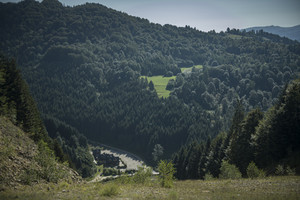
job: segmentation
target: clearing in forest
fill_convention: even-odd
[[[169,81],[169,80],[174,79],[175,81],[176,77],[177,76],[166,77],[159,75],[161,76],[150,76],[152,77],[146,76],[142,76],[142,78],[146,78],[148,81],[148,82],[152,81],[154,85],[154,87],[158,95],[158,97],[162,97],[166,98],[169,97],[170,91],[165,89],[167,88],[166,87]]]
[[[154,87],[158,95],[158,97],[162,97],[166,98],[169,97],[171,91],[167,90],[166,89],[167,83],[168,85],[169,80],[173,79],[174,81],[176,78],[176,76],[167,77],[160,75],[156,76],[141,76],[141,78],[144,78],[148,80],[148,82],[152,81],[154,85]],[[204,67],[201,65],[196,65],[191,67],[185,68],[181,68],[181,72],[191,72],[193,67],[198,68],[196,69],[201,69]]]
[[[193,67],[195,67],[197,69],[201,69],[204,67],[201,65],[194,65],[194,66],[186,68],[181,68],[181,72],[183,73],[184,72],[191,72]]]

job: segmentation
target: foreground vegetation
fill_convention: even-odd
[[[161,187],[157,180],[153,178],[146,182],[141,184],[133,183],[125,183],[121,179],[112,181],[105,183],[89,183],[85,182],[78,184],[70,184],[66,182],[62,182],[58,184],[51,184],[28,186],[22,186],[15,189],[6,189],[0,192],[0,199],[71,199],[156,199],[239,199],[300,199],[300,176],[284,176],[282,177],[270,177],[262,179],[249,179],[227,180],[218,180],[220,179],[206,181],[200,180],[175,181],[173,188],[165,188]]]

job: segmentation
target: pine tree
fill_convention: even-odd
[[[254,152],[253,147],[251,144],[251,136],[255,134],[255,129],[258,125],[259,121],[261,120],[263,116],[262,112],[258,109],[254,109],[256,110],[251,111],[241,123],[241,129],[239,133],[237,133],[236,137],[232,138],[229,149],[230,149],[230,161],[237,166],[243,175],[246,175],[246,169],[249,163],[254,160]]]
[[[278,104],[268,110],[264,118],[260,122],[257,129],[253,140],[255,148],[255,158],[257,165],[261,168],[268,168],[272,171],[279,162],[288,162],[289,159],[293,160],[297,160],[297,154],[300,150],[299,146],[300,140],[300,113],[300,81],[296,80],[287,87],[283,92],[280,98]],[[294,166],[298,168],[300,163],[291,162]],[[294,157],[296,159],[291,159]]]
[[[214,177],[218,177],[219,176],[221,164],[224,157],[222,155],[224,154],[220,153],[224,150],[223,147],[223,143],[226,137],[226,134],[224,133],[220,133],[212,142],[211,146],[210,151],[207,157],[207,162],[205,163],[206,173],[210,172],[209,173]]]
[[[237,103],[235,111],[230,128],[228,132],[226,140],[224,141],[225,143],[226,152],[225,153],[226,158],[230,160],[233,156],[236,153],[240,153],[238,152],[234,152],[234,149],[231,149],[232,143],[235,143],[241,130],[241,123],[244,118],[244,109],[242,104],[240,100],[237,100]]]
[[[179,151],[176,156],[175,156],[173,160],[174,166],[176,169],[175,177],[179,179],[181,179],[181,180],[186,178],[186,163],[185,163],[187,155],[187,152],[185,147],[181,147]]]

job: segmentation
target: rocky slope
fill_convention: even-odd
[[[62,178],[66,179],[80,181],[78,174],[74,171],[67,167],[62,164],[58,164],[55,160],[51,160],[51,157],[47,157],[47,155],[43,149],[40,144],[35,144],[33,140],[29,138],[27,134],[23,132],[20,128],[16,127],[11,121],[4,117],[0,117],[0,184],[1,188],[5,186],[11,187],[20,184],[24,184],[35,183],[43,181],[48,181],[50,180],[55,182]]]

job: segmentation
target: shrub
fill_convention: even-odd
[[[159,173],[159,177],[160,183],[162,187],[171,188],[173,186],[173,182],[174,178],[175,170],[174,166],[172,162],[169,162],[161,160],[159,163],[158,168]]]
[[[138,170],[133,177],[133,181],[136,183],[143,184],[147,182],[151,176],[152,174],[152,169],[149,167],[145,168],[141,167],[138,167]]]
[[[258,169],[258,167],[254,164],[256,163],[253,162],[249,163],[249,164],[246,171],[247,171],[247,176],[252,179],[260,177],[261,178],[265,177],[265,172],[262,170]]]
[[[119,172],[121,171],[113,168],[104,168],[103,171],[103,175],[106,176],[111,176],[120,175],[121,173]]]
[[[117,178],[115,182],[117,182],[117,183],[122,185],[127,184],[129,184],[133,182],[132,177],[131,177],[127,175],[121,175],[118,179]]]
[[[235,165],[231,164],[230,165],[228,161],[224,161],[223,159],[221,166],[220,171],[221,172],[219,176],[222,179],[238,179],[242,177],[241,173]]]
[[[281,176],[285,175],[294,176],[296,174],[296,170],[295,169],[291,169],[288,165],[285,169],[283,165],[278,165],[276,168],[275,173],[276,175]]]
[[[37,168],[30,168],[32,167],[29,168],[24,170],[24,171],[20,176],[20,178],[21,182],[27,185],[31,185],[33,182],[37,182],[39,178],[38,177],[38,170],[35,169]]]
[[[283,165],[279,165],[276,167],[275,174],[279,176],[285,175],[284,165],[283,167]]]
[[[212,174],[208,172],[208,173],[205,174],[204,179],[205,180],[213,180],[214,178]]]
[[[35,156],[35,160],[39,165],[41,167],[41,171],[40,169],[39,172],[38,176],[44,179],[49,182],[58,182],[58,180],[63,178],[65,174],[58,166],[56,161],[55,159],[54,152],[47,146],[49,145],[42,140],[40,142],[39,140],[38,147],[39,151],[37,155]]]
[[[178,195],[176,191],[171,191],[168,195],[167,199],[171,200],[175,200],[179,199]]]
[[[115,196],[119,194],[119,189],[117,185],[115,184],[107,184],[103,186],[102,190],[100,190],[100,194],[101,196],[105,196],[110,197]]]
[[[291,169],[288,165],[286,169],[286,174],[289,176],[295,176],[296,174],[296,170],[295,169]]]

